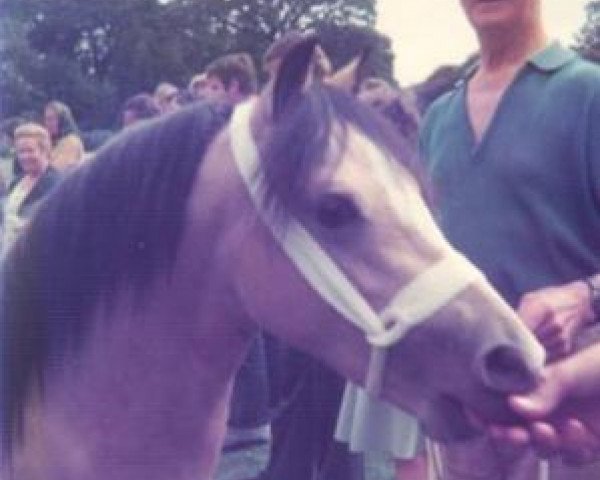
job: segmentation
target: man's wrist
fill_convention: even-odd
[[[600,275],[599,274],[581,279],[588,289],[590,310],[593,315],[592,323],[598,323],[600,316]]]

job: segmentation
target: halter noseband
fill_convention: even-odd
[[[233,114],[230,126],[231,145],[238,170],[249,192],[251,198],[261,218],[283,250],[310,286],[329,304],[345,318],[361,330],[372,348],[365,384],[366,391],[378,397],[380,391],[387,349],[398,341],[416,325],[428,318],[476,280],[482,278],[482,274],[467,260],[457,252],[449,249],[446,256],[418,275],[398,291],[386,307],[378,313],[374,311],[365,299],[331,258],[300,223],[292,219],[285,230],[275,227],[268,210],[264,208],[261,189],[260,156],[251,132],[250,123],[253,105],[252,101],[239,105]]]

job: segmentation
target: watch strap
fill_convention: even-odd
[[[589,289],[590,297],[590,303],[592,311],[594,314],[596,323],[600,320],[600,277],[596,276],[592,276],[583,279],[583,281]]]

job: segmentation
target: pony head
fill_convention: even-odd
[[[246,184],[264,226],[276,245],[264,259],[264,273],[253,279],[248,293],[245,251],[236,256],[238,287],[256,321],[270,330],[274,312],[291,323],[306,327],[300,339],[289,338],[384,398],[416,414],[433,437],[449,440],[475,434],[465,415],[465,407],[500,422],[512,418],[504,402],[505,395],[533,387],[545,357],[539,344],[478,270],[448,243],[440,232],[425,201],[413,144],[334,82],[318,81],[310,72],[316,39],[305,39],[284,58],[270,89],[256,102],[234,113],[230,134],[240,170],[247,168]],[[342,320],[364,341],[335,344],[324,324]],[[277,293],[271,298],[262,291],[274,277],[279,279]],[[236,140],[246,129],[253,136],[236,147]],[[253,167],[244,167],[246,157],[255,155]]]

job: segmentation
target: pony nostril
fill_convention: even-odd
[[[481,377],[485,385],[494,390],[506,392],[515,392],[527,390],[533,387],[536,381],[536,374],[526,361],[524,354],[518,349],[512,346],[503,345],[492,348],[484,353],[480,359],[479,366]]]

